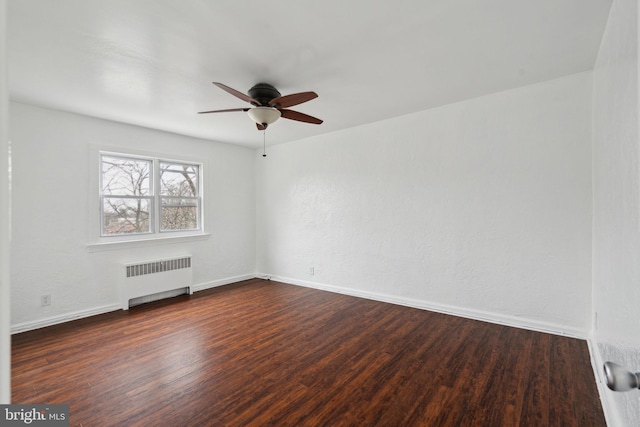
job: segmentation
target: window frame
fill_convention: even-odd
[[[138,242],[148,240],[171,239],[176,238],[205,235],[204,219],[205,215],[204,208],[205,204],[204,189],[204,166],[203,162],[166,155],[150,154],[144,154],[115,150],[95,149],[93,158],[97,165],[97,191],[92,198],[97,198],[98,212],[94,217],[98,221],[97,228],[93,227],[91,241],[98,245],[124,242]],[[195,166],[197,170],[197,196],[185,196],[181,198],[197,200],[196,216],[197,228],[182,230],[162,229],[161,222],[162,198],[167,196],[160,196],[161,178],[160,167],[161,162],[172,165],[182,165]],[[150,194],[146,196],[130,196],[106,195],[103,191],[103,157],[111,157],[125,159],[151,161],[150,178]],[[149,231],[142,232],[115,234],[105,234],[104,229],[104,200],[109,197],[139,199],[149,199]]]

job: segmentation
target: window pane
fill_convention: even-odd
[[[162,198],[161,205],[161,231],[184,230],[194,230],[199,228],[198,223],[199,199],[189,199],[168,197],[170,198]]]
[[[131,158],[117,157],[102,155],[102,190],[104,195],[133,196],[148,196],[152,194],[151,188],[151,179],[152,161],[148,160]]]
[[[160,195],[169,196],[178,196],[197,197],[199,194],[199,184],[198,180],[199,176],[199,169],[198,165],[180,164],[160,162]]]
[[[103,235],[117,235],[122,234],[145,233],[151,232],[149,217],[150,199],[146,198],[129,198],[103,197]]]

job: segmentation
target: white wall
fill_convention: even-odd
[[[286,281],[544,330],[586,336],[590,325],[591,297],[591,187],[590,120],[592,76],[590,72],[466,101],[398,118],[269,148],[267,159],[257,161],[257,271]]]
[[[13,238],[11,249],[12,323],[14,330],[22,330],[80,315],[116,309],[120,306],[118,287],[123,263],[191,254],[193,258],[195,288],[199,289],[255,275],[255,198],[254,169],[255,151],[246,148],[196,139],[143,128],[15,103],[10,103],[11,137],[13,148]],[[90,186],[91,174],[97,174],[97,165],[91,163],[90,147],[96,144],[126,151],[130,149],[181,158],[185,156],[204,163],[205,228],[212,235],[207,239],[176,243],[162,242],[114,250],[96,251],[86,246],[96,239],[89,221],[99,213],[90,198],[97,189]],[[40,295],[52,295],[52,306],[40,307]]]
[[[10,403],[11,390],[10,385],[10,375],[11,371],[10,360],[10,282],[9,271],[10,219],[9,206],[10,202],[8,165],[8,126],[9,122],[7,76],[6,45],[6,0],[0,0],[0,404]]]
[[[637,0],[614,0],[594,71],[593,110],[593,281],[594,338],[601,361],[610,360],[640,372],[640,191],[638,98],[638,30],[639,14]],[[640,391],[617,393],[604,389],[605,402],[610,408],[611,424],[620,426],[637,425],[640,418]]]

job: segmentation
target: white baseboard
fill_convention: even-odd
[[[271,279],[275,281],[348,295],[447,314],[525,329],[583,339],[588,339],[587,331],[577,328],[573,328],[562,325],[477,310],[414,299],[335,286],[263,273],[250,273],[193,285],[190,292],[196,292],[255,278]],[[120,304],[113,304],[64,314],[43,319],[12,325],[11,330],[12,334],[40,328],[121,309]]]
[[[191,291],[196,292],[201,291],[212,288],[226,285],[246,280],[252,279],[258,277],[254,272],[249,274],[242,275],[221,279],[217,280],[208,282],[204,282],[196,285],[191,286]]]
[[[20,333],[66,322],[122,309],[122,304],[112,304],[73,312],[36,320],[20,323],[11,326],[11,334]],[[191,293],[250,279],[257,277],[255,273],[237,276],[201,283],[190,287]]]
[[[87,317],[93,316],[121,309],[121,304],[112,304],[109,305],[82,310],[37,320],[25,322],[13,325],[11,328],[11,334],[19,333],[37,329]]]
[[[588,338],[588,333],[585,329],[571,327],[564,325],[523,318],[496,313],[437,303],[427,301],[353,289],[284,277],[263,273],[257,273],[256,277],[265,278],[290,284],[338,293],[358,297],[431,311],[513,327],[575,338],[584,339]]]

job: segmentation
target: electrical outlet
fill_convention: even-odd
[[[309,272],[310,275],[314,275],[315,274],[314,271],[314,267],[310,267]]]
[[[51,305],[51,295],[45,295],[41,296],[41,306],[47,306]]]

